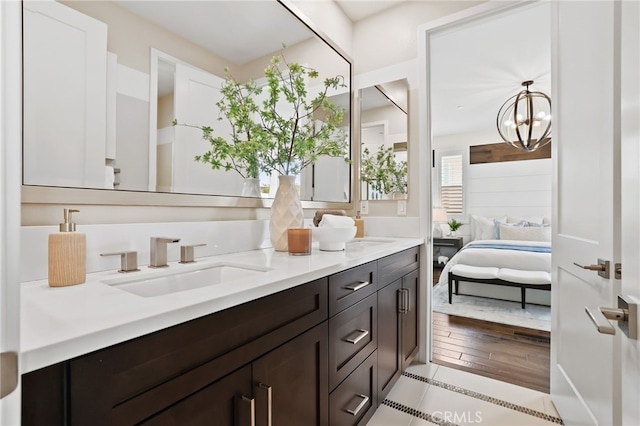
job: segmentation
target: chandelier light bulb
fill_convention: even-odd
[[[496,123],[501,138],[510,145],[527,152],[534,151],[550,142],[551,126],[551,100],[546,94],[529,90],[529,86],[533,84],[533,81],[526,81],[521,84],[526,88],[508,99],[499,110]]]

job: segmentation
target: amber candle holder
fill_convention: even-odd
[[[290,255],[307,255],[311,254],[312,240],[312,228],[289,228],[288,231],[288,251]]]

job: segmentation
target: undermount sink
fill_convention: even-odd
[[[224,262],[226,263],[195,264],[172,270],[168,269],[160,271],[151,275],[147,274],[141,278],[133,275],[103,280],[101,282],[118,289],[143,297],[155,297],[220,284],[224,284],[259,276],[272,269],[248,265]]]
[[[368,237],[358,238],[351,241],[346,244],[347,249],[351,248],[354,249],[361,249],[378,246],[383,244],[387,244],[393,242],[393,239],[376,238]]]

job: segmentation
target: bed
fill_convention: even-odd
[[[449,286],[450,304],[452,288],[455,287],[455,293],[518,301],[524,306],[527,289],[533,289],[528,292],[530,303],[549,305],[550,301],[551,271],[551,228],[544,218],[535,218],[535,221],[519,218],[508,221],[507,217],[497,218],[472,217],[472,241],[459,250],[444,266],[437,285]]]

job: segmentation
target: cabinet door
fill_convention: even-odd
[[[107,66],[107,25],[58,2],[24,2],[23,16],[24,124],[24,184],[92,188],[105,188],[106,98]]]
[[[400,291],[402,287],[402,279],[398,279],[389,285],[378,291],[378,383],[379,395],[378,400],[382,402],[401,373],[401,367],[399,354],[401,349],[400,328],[400,318],[398,312],[398,306]]]
[[[21,389],[22,391],[21,426],[57,425],[65,423],[65,392],[68,385],[67,379],[68,373],[68,363],[60,363],[22,375],[22,380]]]
[[[419,270],[416,270],[403,277],[403,286],[402,290],[404,299],[403,306],[401,313],[401,348],[402,346],[401,358],[402,370],[405,370],[412,361],[418,351],[419,333],[418,317],[419,303]]]
[[[328,422],[328,327],[326,321],[253,362],[253,383],[256,402],[256,426],[279,425],[325,426]]]
[[[141,424],[150,426],[169,425],[204,425],[236,426],[249,425],[254,413],[250,397],[251,393],[251,365],[247,365],[197,392]]]

